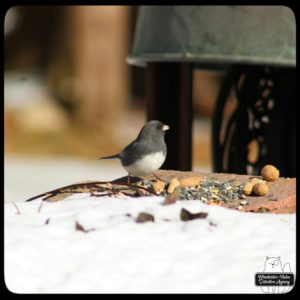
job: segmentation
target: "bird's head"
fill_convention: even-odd
[[[156,136],[160,136],[160,135],[164,136],[165,132],[171,128],[167,125],[157,120],[152,120],[145,124],[140,133],[140,135],[146,136],[147,135]]]

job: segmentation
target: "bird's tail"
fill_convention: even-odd
[[[105,160],[114,159],[118,159],[119,158],[119,154],[117,154],[115,155],[103,157],[97,158],[100,159],[107,159]]]

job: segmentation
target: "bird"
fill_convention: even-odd
[[[147,175],[160,168],[164,162],[166,158],[167,152],[167,147],[164,139],[166,131],[170,129],[169,125],[164,124],[160,121],[156,120],[152,120],[147,122],[140,131],[136,139],[126,146],[122,151],[117,154],[109,156],[102,157],[98,158],[103,160],[114,159],[119,159],[123,167],[128,173],[128,183],[130,183],[130,176],[143,176]]]

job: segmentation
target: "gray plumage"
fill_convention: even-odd
[[[157,120],[152,120],[145,124],[141,130],[137,138],[123,149],[119,154],[103,157],[99,159],[120,159],[123,166],[131,175],[141,175],[147,174],[149,170],[153,169],[151,172],[158,168],[157,166],[162,164],[166,157],[167,153],[167,148],[164,140],[165,132],[170,127]],[[157,162],[151,161],[152,157],[154,161],[155,160],[160,160]],[[135,167],[138,161],[138,167]]]

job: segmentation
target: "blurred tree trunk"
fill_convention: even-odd
[[[64,28],[57,39],[55,50],[57,54],[54,62],[50,68],[49,79],[56,95],[70,110],[72,115],[81,123],[95,129],[108,123],[116,121],[123,110],[128,99],[128,67],[126,63],[126,57],[128,53],[129,25],[129,8],[125,6],[67,6],[66,11]]]

